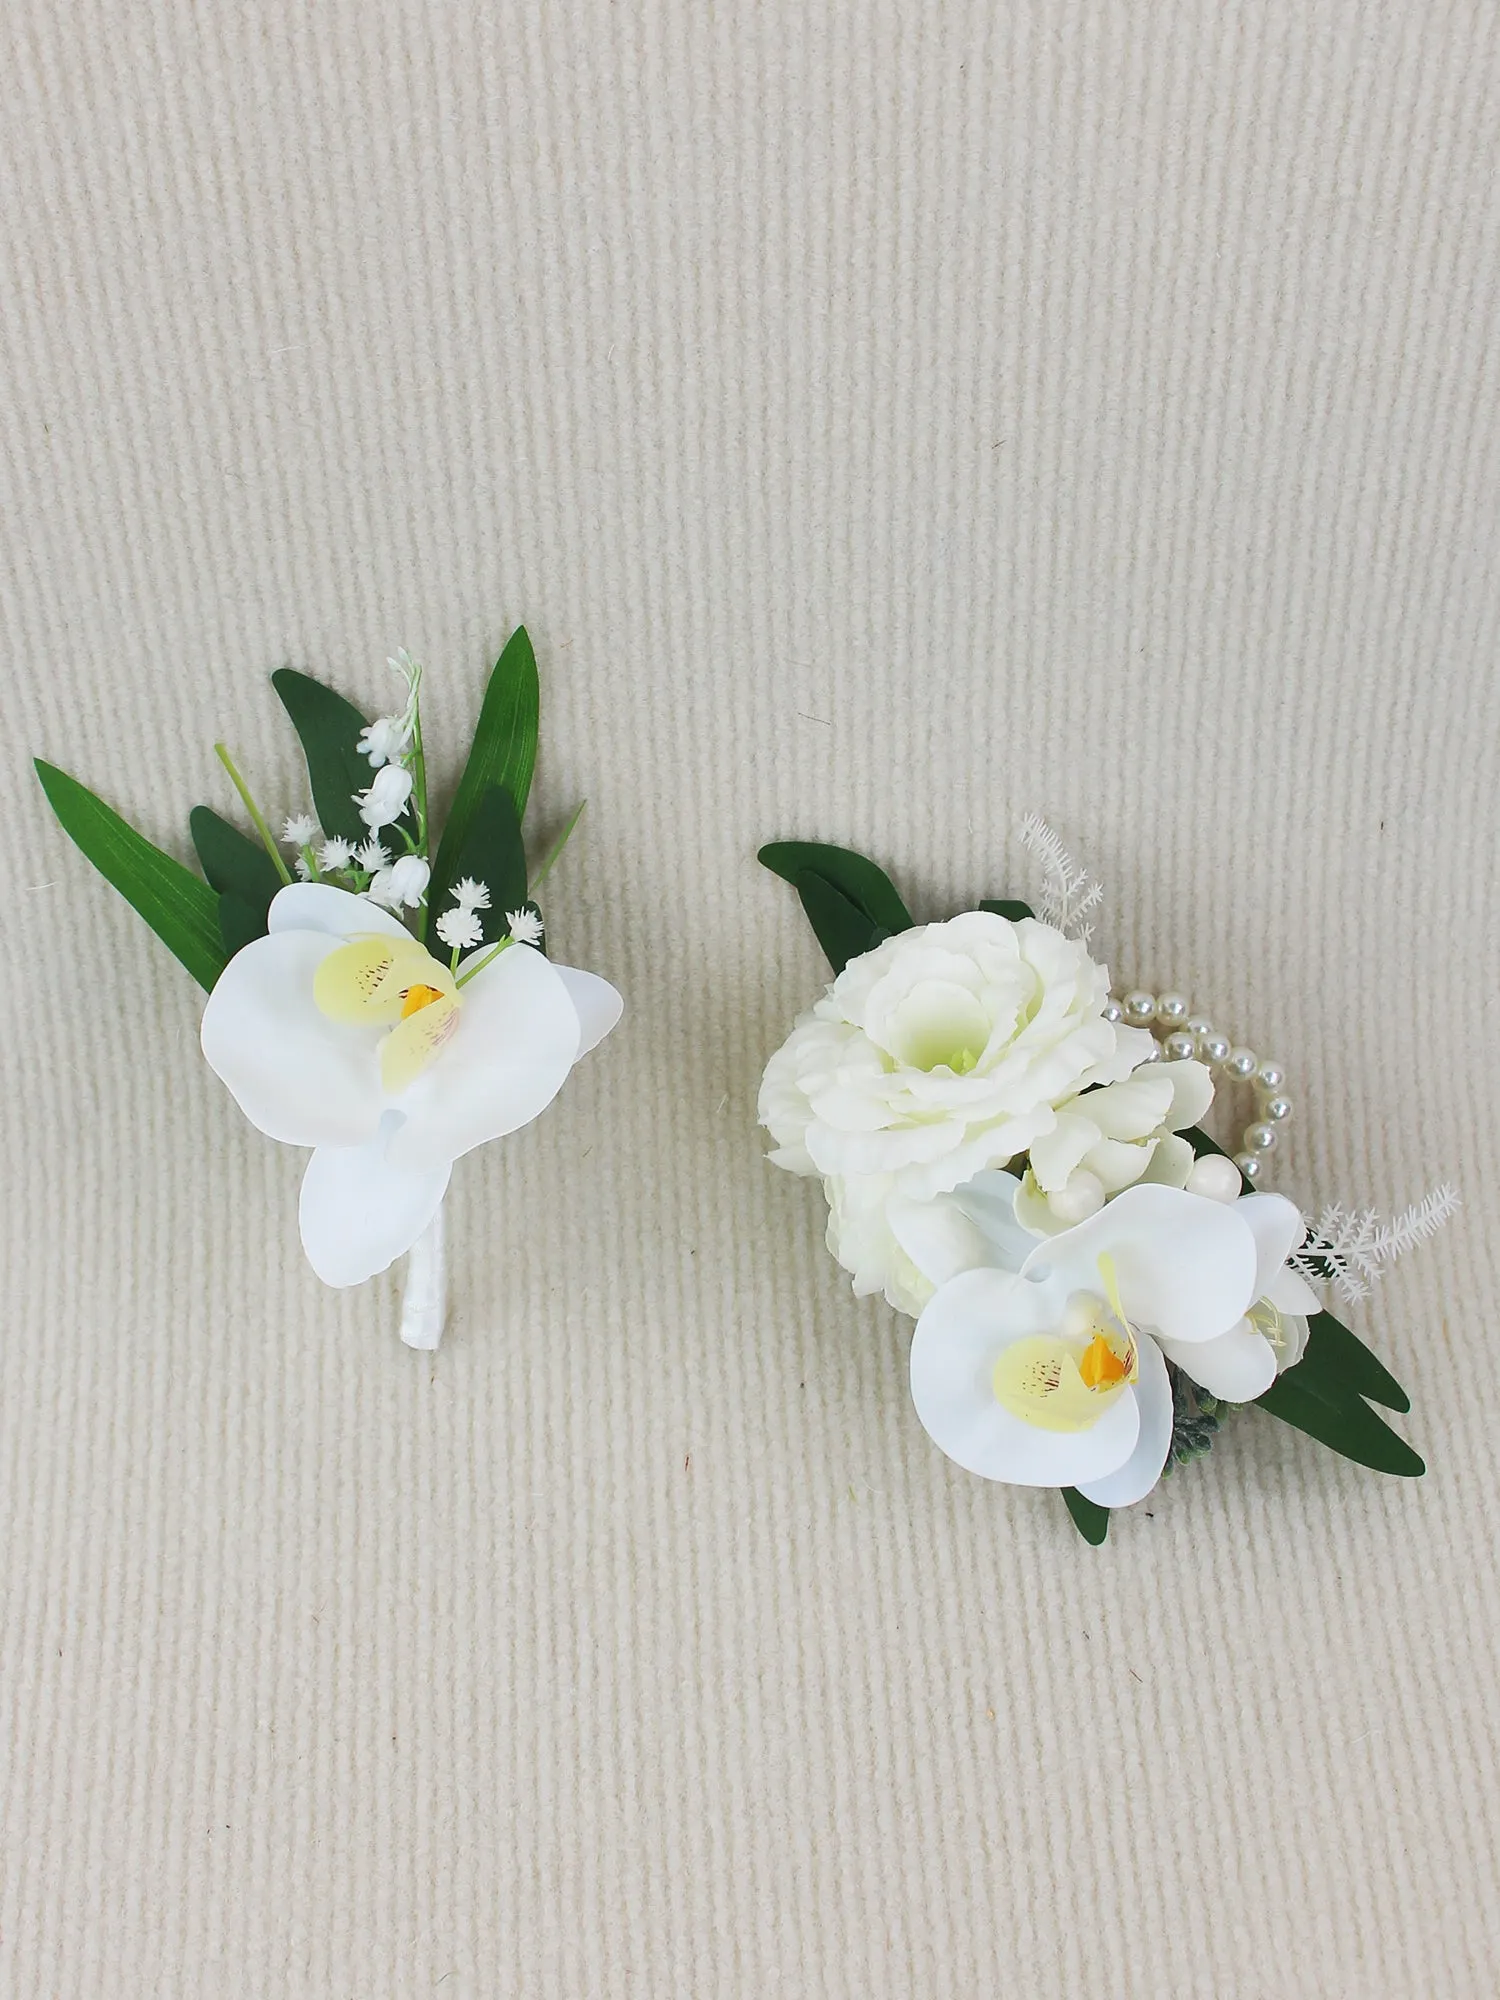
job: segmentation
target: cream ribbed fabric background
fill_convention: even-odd
[[[13,1],[4,26],[0,323],[7,1162],[3,1247],[0,1989],[7,1996],[1069,1996],[1483,1996],[1497,1985],[1495,1082],[1500,376],[1499,25],[1488,4],[973,2],[572,6]],[[1383,1482],[1259,1417],[1088,1551],[1053,1498],[981,1485],[930,1449],[906,1404],[906,1324],[851,1295],[824,1252],[816,1192],[764,1166],[753,1111],[760,1066],[822,974],[794,897],[754,864],[760,840],[799,833],[856,843],[887,862],[924,917],[1031,882],[1013,832],[1022,808],[1042,810],[1111,885],[1098,940],[1120,978],[1183,987],[1238,1036],[1289,1063],[1301,1114],[1278,1183],[1301,1199],[1401,1203],[1451,1173],[1467,1209],[1357,1317],[1413,1389],[1426,1482]],[[299,761],[265,675],[288,661],[381,704],[395,644],[430,663],[429,737],[448,785],[498,643],[524,618],[543,662],[542,834],[585,792],[590,812],[548,899],[557,947],[625,989],[628,1019],[539,1125],[461,1166],[451,1201],[455,1317],[436,1358],[399,1347],[395,1280],[331,1295],[303,1267],[294,1229],[299,1157],[256,1136],[197,1057],[197,989],[47,820],[28,756],[63,761],[179,852],[193,802],[232,806],[210,745],[222,732],[278,814],[304,803]]]

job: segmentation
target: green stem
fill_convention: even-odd
[[[500,953],[515,942],[508,934],[496,943],[485,955],[482,959],[468,967],[463,974],[457,977],[456,984],[460,988],[475,977],[497,958]]]
[[[316,881],[322,878],[311,846],[304,845],[301,850],[302,855],[309,869],[309,879]]]
[[[272,836],[264,818],[235,765],[224,743],[219,742],[214,745],[216,754],[230,777],[258,833],[284,884],[291,884],[292,876]]]
[[[534,899],[536,890],[545,879],[560,856],[578,823],[587,803],[585,798],[577,806],[562,831],[531,880],[528,889],[529,898]]]

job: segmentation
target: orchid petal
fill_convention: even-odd
[[[337,938],[319,930],[289,930],[257,939],[237,952],[220,975],[205,1007],[200,1033],[204,1055],[254,1125],[273,1139],[299,1146],[359,1146],[375,1136],[383,1109],[376,1050],[379,1032],[336,1025],[320,1012],[313,997],[315,976],[322,960],[338,947]]]
[[[1122,1303],[1131,1320],[1176,1342],[1206,1341],[1239,1321],[1255,1298],[1256,1245],[1238,1216],[1244,1202],[1228,1206],[1161,1185],[1139,1184],[1124,1191],[1089,1220],[1039,1245],[1028,1258],[1022,1277],[1044,1281],[1038,1285],[1057,1303],[1076,1291],[1100,1292],[1100,1255],[1113,1259]]]
[[[563,980],[542,954],[526,946],[510,946],[461,988],[458,1025],[444,1049],[399,1098],[406,1121],[389,1140],[391,1161],[414,1171],[430,1170],[529,1123],[550,1103],[571,1070],[580,1042],[579,1017]]]
[[[297,882],[282,888],[272,900],[268,914],[268,928],[271,933],[293,930],[318,931],[348,939],[361,935],[378,933],[415,943],[409,930],[388,912],[366,898],[323,882]]]
[[[955,1190],[952,1199],[978,1226],[986,1241],[986,1263],[1003,1270],[1018,1272],[1037,1242],[1037,1235],[1022,1224],[1018,1217],[1018,1197],[1022,1184],[1015,1175],[993,1168],[981,1172]]]
[[[1243,1195],[1234,1205],[1233,1211],[1250,1229],[1255,1240],[1257,1256],[1256,1296],[1268,1296],[1268,1288],[1291,1254],[1306,1237],[1306,1225],[1300,1210],[1286,1197],[1272,1193]]]
[[[1197,1385],[1215,1397],[1237,1403],[1252,1401],[1270,1387],[1277,1373],[1276,1352],[1270,1342],[1244,1319],[1212,1340],[1193,1342],[1162,1341],[1167,1357]]]
[[[1078,1487],[1083,1496],[1099,1505],[1114,1508],[1132,1505],[1151,1492],[1159,1480],[1170,1448],[1174,1425],[1173,1395],[1164,1359],[1154,1340],[1143,1338],[1138,1344],[1139,1378],[1134,1388],[1140,1422],[1138,1441],[1129,1459],[1113,1473]]]
[[[996,1400],[993,1370],[1001,1351],[1017,1341],[1054,1331],[1055,1319],[1042,1289],[1021,1278],[990,1270],[974,1270],[956,1277],[939,1289],[918,1320],[911,1351],[911,1390],[917,1415],[935,1444],[961,1467],[982,1477],[1022,1485],[1063,1487],[1101,1478],[1125,1464],[1135,1448],[1140,1422],[1134,1393],[1124,1393],[1105,1404],[1097,1421],[1089,1429],[1065,1432],[1045,1430],[1012,1415]]]
[[[416,1242],[438,1211],[450,1179],[449,1163],[418,1174],[401,1168],[390,1161],[384,1134],[369,1144],[353,1148],[318,1147],[303,1178],[298,1216],[304,1249],[315,1273],[326,1283],[339,1288],[359,1284],[385,1270]]]
[[[579,1016],[581,1035],[577,1059],[590,1052],[614,1029],[623,1014],[623,997],[609,982],[590,972],[555,963],[554,969],[566,988]]]
[[[1297,1272],[1284,1266],[1273,1278],[1261,1295],[1284,1314],[1304,1317],[1321,1311],[1322,1303],[1316,1290]]]

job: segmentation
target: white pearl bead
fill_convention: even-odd
[[[1258,1089],[1269,1095],[1279,1094],[1282,1090],[1286,1080],[1284,1071],[1279,1064],[1269,1060],[1261,1061],[1256,1074],[1256,1082]]]
[[[1145,1025],[1150,1023],[1156,1011],[1156,997],[1145,990],[1136,990],[1128,994],[1123,1005],[1127,1020],[1136,1025]]]
[[[1156,1009],[1156,1019],[1161,1025],[1174,1028],[1186,1022],[1188,1014],[1188,1000],[1178,993],[1168,993],[1159,997]]]
[[[1276,1147],[1277,1136],[1273,1125],[1257,1121],[1247,1127],[1243,1136],[1243,1144],[1246,1151],[1254,1153],[1268,1153]]]
[[[1070,1227],[1086,1220],[1102,1208],[1105,1200],[1105,1190],[1099,1178],[1086,1168],[1075,1169],[1063,1188],[1048,1198],[1048,1205],[1055,1219]]]
[[[1231,1053],[1231,1044],[1227,1038],[1219,1034],[1211,1034],[1202,1038],[1199,1046],[1204,1060],[1213,1066],[1219,1066],[1227,1061]]]
[[[1197,1040],[1215,1033],[1213,1025],[1206,1017],[1196,1016],[1187,1019],[1185,1027]]]
[[[1102,1015],[1105,1020],[1111,1023],[1120,1023],[1123,1018],[1123,1008],[1117,1001],[1110,999],[1105,1004],[1102,1010]]]
[[[1263,1171],[1263,1159],[1247,1151],[1236,1155],[1233,1163],[1244,1176],[1254,1184],[1260,1179]]]
[[[1210,1154],[1198,1159],[1190,1170],[1185,1186],[1187,1192],[1213,1200],[1228,1203],[1238,1199],[1242,1187],[1240,1170],[1233,1161],[1220,1155]]]
[[[1190,1060],[1196,1055],[1196,1044],[1193,1037],[1184,1030],[1179,1030],[1167,1035],[1163,1045],[1163,1052],[1166,1060],[1177,1061]]]
[[[1263,1117],[1268,1121],[1275,1123],[1283,1123],[1292,1116],[1292,1106],[1289,1100],[1282,1095],[1268,1099],[1262,1106]]]
[[[1247,1047],[1240,1047],[1232,1050],[1224,1067],[1231,1077],[1239,1081],[1249,1081],[1256,1073],[1258,1062],[1255,1052]]]

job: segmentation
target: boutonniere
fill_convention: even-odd
[[[915,1321],[909,1378],[916,1415],[936,1445],[966,1470],[996,1481],[1061,1490],[1080,1533],[1103,1542],[1111,1510],[1143,1500],[1172,1466],[1203,1454],[1234,1411],[1252,1404],[1360,1464],[1400,1476],[1421,1474],[1424,1462],[1373,1407],[1406,1413],[1410,1400],[1382,1362],[1328,1307],[1328,1295],[1353,1304],[1395,1257],[1433,1234],[1459,1204],[1446,1185],[1392,1220],[1330,1206],[1314,1222],[1266,1181],[1292,1107],[1281,1066],[1232,1041],[1178,993],[1118,992],[1088,947],[1101,890],[1039,819],[1027,818],[1021,836],[1043,875],[1036,903],[992,899],[944,921],[917,925],[885,872],[841,847],[786,841],[763,848],[760,861],[793,885],[836,976],[767,1065],[758,1103],[777,1167],[821,1181],[828,1206],[827,1244],[860,1295],[879,1294]],[[1222,1146],[1204,1128],[1209,1115],[1237,1120],[1238,1136]]]
[[[470,751],[440,837],[434,837],[421,711],[422,668],[403,651],[390,661],[401,690],[395,711],[372,722],[329,686],[286,668],[270,677],[305,750],[312,807],[281,819],[279,838],[224,744],[214,746],[248,819],[249,831],[201,805],[188,818],[201,876],[146,840],[75,778],[38,759],[38,775],[63,828],[208,992],[200,1034],[204,1055],[256,1128],[281,1143],[312,1150],[298,1202],[301,1238],[312,1269],[331,1286],[359,1285],[410,1252],[401,1336],[412,1347],[436,1348],[443,1328],[446,1286],[442,1206],[456,1160],[536,1119],[558,1092],[573,1066],[617,1024],[623,1003],[605,979],[550,960],[538,894],[583,808],[578,808],[538,867],[528,864],[521,827],[537,752],[539,697],[535,658],[524,628],[512,635],[490,677]]]

